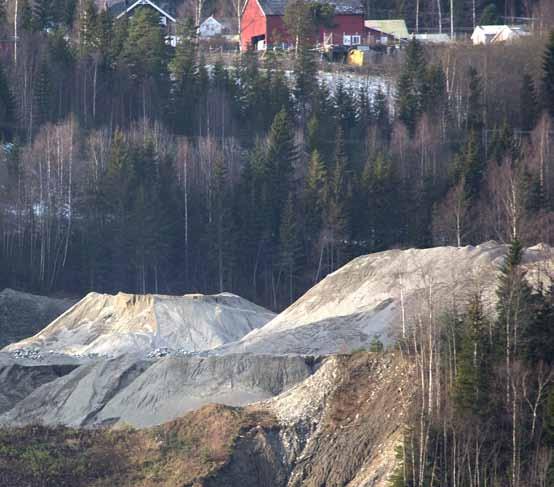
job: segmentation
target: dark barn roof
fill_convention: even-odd
[[[364,15],[364,8],[361,0],[330,0],[320,2],[336,6],[335,7],[335,14],[342,15]],[[287,0],[259,0],[261,7],[266,15],[284,15],[287,2]]]

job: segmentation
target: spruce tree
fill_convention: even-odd
[[[554,117],[554,31],[550,33],[550,34],[543,57],[543,79],[542,77],[543,85],[544,99],[545,107],[552,117]]]
[[[526,132],[531,132],[534,128],[537,122],[539,113],[538,101],[534,81],[528,72],[524,72],[522,79],[520,98],[520,108],[521,120],[520,125],[522,130]]]
[[[248,156],[242,171],[235,200],[234,222],[237,238],[236,244],[241,250],[236,257],[238,269],[243,269],[245,273],[239,273],[239,277],[243,277],[247,283],[245,287],[252,298],[258,297],[257,290],[256,267],[260,258],[260,249],[264,247],[269,238],[268,190],[269,186],[266,175],[265,148],[259,140]]]
[[[472,130],[469,135],[468,141],[465,148],[462,158],[462,176],[465,183],[465,192],[469,199],[474,199],[478,197],[482,181],[484,169],[484,165],[481,157],[478,143],[476,133]]]
[[[497,318],[495,328],[495,342],[497,346],[497,354],[505,360],[508,369],[515,357],[521,356],[524,350],[521,337],[526,335],[532,318],[531,295],[531,289],[525,278],[525,273],[521,265],[523,250],[520,240],[514,240],[510,245],[507,255],[500,269],[500,274],[497,292]],[[506,370],[509,375],[511,370]]]
[[[105,231],[110,237],[108,242],[100,242],[106,245],[105,253],[107,274],[106,281],[109,285],[109,290],[126,289],[128,285],[129,255],[134,253],[134,243],[133,234],[136,229],[132,228],[131,213],[136,187],[134,173],[134,166],[130,149],[122,134],[119,130],[114,136],[110,149],[110,154],[105,174],[100,187],[100,204],[112,217],[107,224]]]
[[[330,169],[332,164],[333,150],[333,143],[336,133],[337,125],[335,117],[335,113],[334,98],[332,97],[328,88],[323,82],[317,88],[312,100],[311,114],[308,120],[307,133],[307,140],[309,153],[316,149],[318,150],[320,156]]]
[[[304,192],[306,219],[306,233],[309,239],[317,238],[321,229],[323,213],[327,197],[326,192],[328,188],[327,173],[326,167],[319,154],[317,149],[312,152],[309,163]]]
[[[312,117],[308,121],[306,128],[306,142],[307,152],[311,154],[315,151],[318,151],[321,146],[320,133],[320,126],[318,117],[316,115],[312,115]]]
[[[295,286],[294,282],[297,262],[300,250],[300,244],[298,234],[298,230],[296,222],[295,205],[292,193],[289,193],[285,207],[283,211],[283,216],[280,227],[279,239],[280,243],[280,260],[287,277],[288,299],[288,305],[293,302],[295,294]]]
[[[20,14],[19,26],[22,31],[31,32],[33,31],[33,14],[30,1],[28,0],[20,0],[19,5],[19,16]]]
[[[256,53],[252,51],[248,51],[241,56],[240,63],[236,71],[234,106],[238,116],[241,121],[241,129],[245,136],[251,137],[252,133],[263,133],[274,120],[268,118],[268,114],[264,108],[270,100],[268,90],[267,73],[265,76],[261,73]]]
[[[0,65],[0,139],[4,141],[11,139],[15,128],[16,114],[16,105],[3,65]]]
[[[367,210],[368,214],[367,229],[367,238],[370,250],[375,251],[383,250],[398,241],[402,231],[402,224],[399,213],[399,201],[401,200],[402,188],[395,175],[391,162],[383,153],[379,153],[369,159],[363,174],[364,182],[367,186]]]
[[[279,111],[283,108],[287,109],[289,112],[293,105],[291,99],[291,92],[289,88],[288,83],[282,70],[278,69],[272,75],[269,87],[269,94],[270,98],[269,103],[268,117],[272,120]]]
[[[175,127],[178,133],[187,134],[191,134],[196,125],[197,119],[198,100],[200,83],[199,78],[199,70],[197,46],[196,31],[193,20],[189,17],[179,26],[180,40],[175,49],[174,55],[169,64],[169,68],[172,75],[173,83],[173,105],[174,121]]]
[[[375,94],[373,101],[373,109],[374,119],[381,144],[388,145],[392,132],[389,109],[386,96],[381,87],[379,86]]]
[[[112,44],[114,35],[113,28],[113,20],[109,9],[104,9],[97,15],[95,31],[96,33],[98,46],[97,47],[101,55],[102,62],[104,67],[111,67],[113,59],[112,52]]]
[[[211,218],[209,232],[209,243],[212,250],[212,258],[209,260],[214,264],[216,288],[219,292],[223,292],[230,283],[232,256],[232,237],[233,233],[231,228],[232,216],[230,213],[231,207],[230,195],[228,187],[228,178],[226,165],[221,157],[215,163],[211,193],[212,197],[211,206]]]
[[[120,57],[120,61],[127,69],[132,79],[141,82],[148,78],[158,81],[163,81],[166,77],[167,57],[166,59],[167,50],[162,30],[159,25],[159,14],[147,7],[138,7],[129,21],[128,32]]]
[[[44,31],[53,27],[54,21],[54,5],[52,0],[35,0],[33,4],[32,15],[32,22],[33,30],[38,31]]]
[[[372,118],[372,109],[367,91],[365,87],[362,87],[358,94],[356,108],[356,122],[358,129],[358,133],[363,141],[367,143],[367,139],[368,131]]]
[[[371,341],[369,351],[375,353],[380,353],[384,351],[384,345],[382,341],[380,340],[379,335],[374,335]]]
[[[292,124],[285,109],[283,109],[276,115],[271,127],[268,140],[268,146],[266,158],[267,175],[270,186],[269,191],[270,196],[269,200],[271,209],[271,220],[272,236],[277,239],[279,230],[283,208],[286,202],[291,186],[292,178],[297,155]]]
[[[516,139],[514,136],[513,130],[506,120],[505,120],[500,128],[495,130],[494,135],[489,148],[489,152],[490,158],[497,161],[497,163],[502,164],[505,158],[509,158],[511,162],[515,162],[519,156],[519,147]]]
[[[303,119],[305,119],[307,110],[311,100],[315,93],[317,84],[317,67],[315,58],[315,54],[311,45],[309,42],[302,42],[299,46],[294,66],[294,72],[295,80],[294,93]]]
[[[330,175],[328,189],[326,190],[327,198],[324,227],[328,238],[330,259],[329,264],[329,271],[333,271],[342,263],[344,243],[348,236],[349,222],[349,214],[352,192],[351,179],[346,152],[344,147],[343,132],[339,125],[336,139],[336,143],[334,167]]]
[[[0,2],[0,26],[4,25],[7,21],[7,16],[6,5],[4,2]]]
[[[480,135],[484,125],[483,114],[482,92],[481,79],[477,71],[474,67],[470,67],[469,72],[469,92],[467,118],[467,127],[469,131],[474,131],[476,135]]]
[[[335,116],[343,134],[343,139],[342,143],[345,144],[345,138],[350,141],[353,137],[353,130],[356,125],[356,109],[354,97],[353,97],[351,92],[346,88],[340,80],[339,81],[334,91],[333,99],[335,110]]]
[[[94,0],[86,0],[82,5],[79,15],[79,53],[81,57],[87,56],[95,49],[99,46],[98,32],[97,30],[99,25],[96,5]]]
[[[461,345],[458,353],[457,370],[454,397],[458,411],[462,414],[481,415],[486,416],[489,404],[488,395],[489,390],[488,379],[493,370],[490,361],[490,349],[488,332],[489,326],[485,317],[480,295],[475,295],[470,302],[466,316],[463,322],[463,328]]]
[[[435,64],[429,66],[425,74],[426,78],[426,87],[424,103],[424,111],[432,115],[437,116],[444,114],[447,104],[446,75],[441,64]]]
[[[229,76],[222,59],[218,58],[213,66],[212,74],[210,80],[211,86],[213,90],[220,93],[225,92],[229,89]]]
[[[399,119],[405,124],[408,129],[409,133],[413,136],[418,121],[425,108],[428,89],[426,71],[427,67],[423,49],[420,43],[414,38],[410,41],[406,50],[405,60],[398,80],[397,89],[397,100],[396,98]]]
[[[483,10],[481,17],[479,21],[479,25],[496,25],[501,24],[496,5],[493,3],[489,3]]]
[[[531,296],[531,315],[527,326],[522,336],[522,340],[526,358],[531,367],[537,366],[541,362],[549,366],[554,365],[554,298],[552,286],[549,290],[540,289]]]
[[[125,67],[125,63],[122,55],[126,46],[129,33],[129,17],[125,16],[112,22],[110,15],[104,17],[104,21],[109,21],[111,25],[111,39],[109,53],[109,58],[114,66],[120,69]]]
[[[46,59],[43,59],[39,65],[34,85],[34,90],[33,97],[36,115],[35,118],[36,124],[39,125],[49,121],[51,117],[52,107],[52,86],[50,69]]]

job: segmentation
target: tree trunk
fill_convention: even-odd
[[[17,66],[17,58],[18,36],[18,0],[15,0],[14,15],[14,65]]]
[[[450,35],[452,41],[454,38],[454,0],[450,0]]]

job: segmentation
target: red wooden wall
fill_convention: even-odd
[[[325,34],[333,33],[333,44],[342,44],[343,34],[349,35],[358,34],[363,40],[364,34],[364,20],[363,15],[336,15],[333,19],[334,28],[321,28],[318,35],[318,41],[323,42]],[[267,16],[268,33],[267,37],[269,45],[281,42],[293,43],[294,40],[289,38],[288,34],[284,25],[283,16]]]
[[[271,15],[265,16],[257,0],[248,0],[247,4],[243,12],[241,22],[241,49],[245,50],[252,46],[251,42],[252,38],[259,36],[265,36],[266,45],[270,45],[282,43],[292,44],[294,40],[290,38],[285,28],[282,16]],[[364,35],[364,17],[361,13],[360,15],[335,15],[333,20],[334,28],[321,28],[318,35],[318,41],[323,42],[325,34],[333,33],[333,44],[342,44],[343,34],[353,35],[358,33],[363,39]]]
[[[319,34],[319,42],[323,42],[323,35],[326,34],[333,33],[333,44],[342,44],[343,38],[343,34],[352,35],[359,34],[363,40],[364,34],[364,16],[361,14],[357,15],[334,15],[333,22],[334,26],[332,29],[326,28],[321,28]]]
[[[241,50],[246,50],[250,47],[252,47],[251,42],[252,38],[257,36],[266,35],[267,27],[266,17],[261,8],[257,0],[248,0],[248,1],[243,11],[241,19],[241,29],[240,38]]]

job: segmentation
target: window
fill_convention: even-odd
[[[351,40],[352,45],[360,45],[361,43],[361,36],[359,35],[352,35]]]
[[[344,34],[343,37],[343,45],[348,46],[350,46],[352,44],[351,39],[352,36]]]

